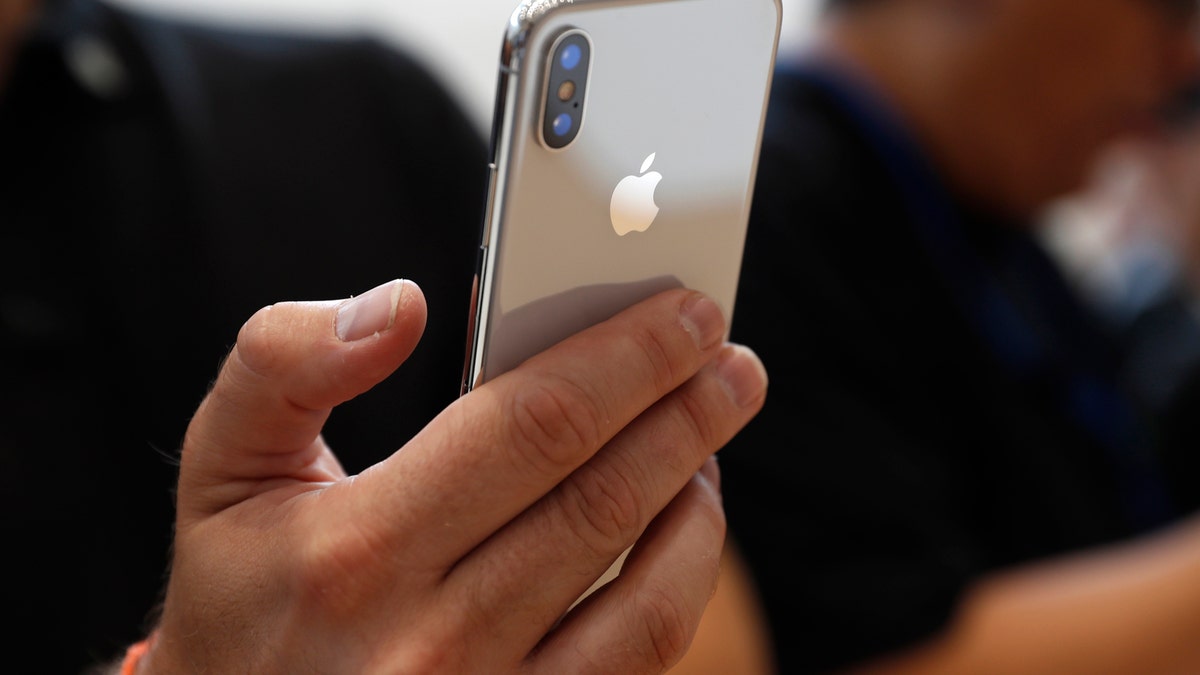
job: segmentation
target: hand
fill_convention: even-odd
[[[173,566],[155,643],[141,664],[141,673],[636,673],[664,671],[685,652],[715,584],[725,527],[712,455],[758,412],[765,397],[766,375],[752,351],[721,342],[725,324],[714,303],[693,291],[668,291],[562,343],[459,399],[390,458],[349,478],[319,433],[332,408],[385,379],[411,352],[424,328],[424,297],[413,283],[396,281],[344,303],[283,303],[261,310],[247,322],[186,435],[181,459]],[[620,575],[567,614],[568,607],[637,539]]]

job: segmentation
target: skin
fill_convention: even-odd
[[[1154,114],[1196,68],[1194,23],[1162,10],[1149,0],[886,0],[860,10],[843,12],[824,27],[822,49],[864,71],[877,84],[959,189],[994,208],[1018,216],[1031,217],[1051,200],[1081,188],[1100,150],[1119,137],[1153,132]]]
[[[661,673],[683,656],[713,590],[725,532],[716,465],[710,456],[759,411],[765,398],[766,372],[750,350],[722,342],[725,322],[713,301],[686,289],[665,292],[549,350],[459,399],[391,457],[357,476],[347,477],[320,432],[332,408],[375,385],[403,362],[418,341],[427,315],[423,295],[411,282],[394,282],[360,297],[371,311],[349,312],[347,303],[284,303],[263,309],[248,321],[188,430],[181,458],[173,564],[157,638],[137,672],[374,673],[412,672]],[[568,606],[636,540],[621,575],[565,615]]]
[[[736,543],[728,538],[722,556],[720,574],[716,590],[704,613],[700,629],[687,653],[671,671],[672,675],[694,673],[709,673],[713,675],[756,675],[776,672],[771,651],[770,628],[757,603],[758,590],[751,574],[737,549]]]
[[[363,673],[430,672],[661,673],[682,657],[713,594],[725,531],[714,453],[762,408],[767,374],[751,350],[722,342],[726,322],[713,301],[685,289],[663,293],[555,347],[460,399],[393,456],[357,476],[347,476],[320,433],[332,409],[382,381],[410,355],[423,330],[427,311],[420,289],[410,282],[392,282],[352,301],[280,303],[251,317],[188,428],[181,456],[173,561],[161,618],[136,673]],[[0,88],[23,28],[35,13],[37,0],[0,1]],[[620,575],[567,613],[576,599],[634,542]]]
[[[1090,675],[1183,675],[1200,671],[1200,521],[1192,519],[1168,531],[1134,543],[1054,560],[985,578],[967,595],[955,621],[944,634],[912,650],[851,671],[855,675],[938,675],[969,672],[982,675],[1086,673]]]
[[[1118,139],[1156,139],[1154,114],[1197,68],[1196,22],[1160,11],[1151,0],[881,0],[825,17],[814,49],[866,76],[887,97],[958,190],[1004,213],[1032,217],[1050,202],[1083,187],[1100,152]],[[964,597],[958,614],[943,633],[920,645],[851,670],[856,675],[1007,675],[1116,674],[1179,675],[1200,670],[1200,521],[1187,521],[1153,537],[1002,572],[980,580]],[[671,673],[774,673],[758,646],[730,645],[727,626],[763,621],[742,563],[731,550],[717,590],[737,596],[712,602],[695,640],[738,664],[713,668],[689,656]]]

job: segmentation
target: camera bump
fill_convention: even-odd
[[[590,41],[582,31],[572,30],[564,33],[554,42],[547,62],[549,71],[544,96],[542,120],[542,135],[544,143],[552,149],[561,149],[570,144],[579,133],[585,108],[584,104],[592,53]]]

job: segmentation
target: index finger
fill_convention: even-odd
[[[589,459],[620,430],[664,396],[684,383],[720,352],[727,325],[715,301],[695,291],[678,289],[663,292],[562,342],[459,399],[395,455],[358,477],[360,523],[374,523],[380,533],[395,530],[400,539],[433,521],[442,524],[436,556],[449,565],[553,489],[563,479]]]

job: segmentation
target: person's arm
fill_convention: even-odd
[[[961,610],[945,631],[925,644],[845,671],[843,675],[1074,675],[1185,675],[1200,672],[1200,520],[1191,520],[1146,540],[1064,557],[994,575],[978,583],[965,596]],[[736,550],[728,550],[723,564],[717,593],[705,613],[691,650],[671,673],[677,675],[761,674],[774,672],[760,650],[765,635],[754,589]]]
[[[721,342],[725,324],[714,302],[690,291],[667,291],[557,346],[456,401],[396,454],[356,476],[346,476],[319,432],[332,409],[383,379],[407,357],[420,336],[426,314],[422,293],[411,283],[391,282],[350,302],[282,303],[260,311],[246,324],[186,435],[180,472],[173,562],[162,615],[150,649],[137,664],[137,673],[220,672],[451,672],[644,673],[664,671],[684,653],[715,584],[725,525],[711,455],[762,408],[766,374],[752,351]],[[620,575],[565,616],[566,608],[636,540]]]
[[[943,635],[910,651],[850,671],[856,675],[930,675],[971,673],[981,675],[1057,675],[1078,673],[1092,675],[1181,675],[1200,672],[1200,521],[1191,520],[1146,540],[1074,555],[994,575],[977,584],[966,595],[959,614]]]

